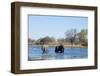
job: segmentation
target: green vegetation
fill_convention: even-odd
[[[40,45],[44,44],[52,46],[54,46],[60,43],[67,47],[71,46],[72,47],[79,47],[77,46],[82,47],[87,47],[88,45],[87,40],[88,42],[87,37],[87,29],[81,29],[81,31],[79,32],[75,29],[69,29],[71,30],[67,30],[65,33],[65,38],[56,39],[53,37],[51,37],[47,36],[36,40],[32,39],[29,38],[28,41],[29,44]]]

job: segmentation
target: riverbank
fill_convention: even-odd
[[[64,45],[63,44],[64,48],[87,48],[87,46],[77,45]],[[58,45],[46,45],[49,47],[56,47]],[[32,45],[36,47],[41,47],[43,45]]]

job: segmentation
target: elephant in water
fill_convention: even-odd
[[[55,51],[55,53],[64,53],[64,49],[63,45],[58,45],[60,46],[56,46]]]
[[[43,53],[48,53],[48,45],[43,45],[42,48]]]

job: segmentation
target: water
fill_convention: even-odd
[[[48,53],[43,54],[43,50],[42,52],[41,47],[34,46],[30,45],[32,46],[29,46],[28,55],[28,59],[29,61],[36,60],[48,60],[61,59],[73,59],[86,58],[88,57],[88,52],[87,48],[64,48],[64,53],[57,53],[56,55],[55,50],[55,48],[53,47],[49,47],[48,49]]]

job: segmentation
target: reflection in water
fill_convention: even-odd
[[[50,58],[49,55],[50,54],[44,54],[40,57],[45,60]]]
[[[55,59],[64,59],[64,54],[62,53],[58,53],[55,55]]]
[[[64,53],[55,53],[55,48],[52,47],[48,48],[48,52],[44,53],[42,52],[41,47],[29,46],[28,55],[28,59],[29,61],[36,60],[47,60],[60,59],[73,59],[84,58],[88,58],[88,53],[87,48],[64,48]]]
[[[64,54],[62,53],[58,53],[54,55],[46,54],[42,54],[41,59],[45,60],[49,59],[47,60],[56,59],[64,59]]]

